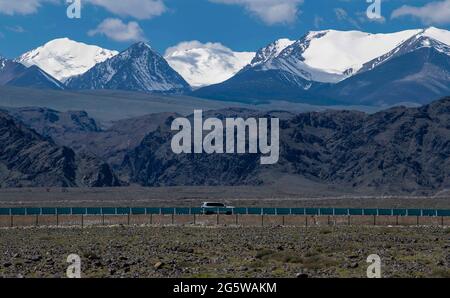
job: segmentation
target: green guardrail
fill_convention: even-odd
[[[11,216],[30,215],[126,215],[130,214],[135,215],[157,214],[166,215],[223,214],[260,215],[334,215],[343,216],[347,215],[360,216],[364,215],[383,216],[410,216],[433,217],[437,216],[442,217],[450,217],[450,210],[430,209],[380,209],[340,208],[258,208],[254,207],[248,208],[198,208],[176,207],[171,208],[167,207],[160,208],[154,207],[72,207],[51,208],[45,207],[40,208],[36,207],[31,207],[27,208],[0,208],[0,216],[13,215]]]

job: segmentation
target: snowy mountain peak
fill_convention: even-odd
[[[450,31],[445,30],[436,28],[434,27],[430,27],[426,29],[421,32],[423,33],[418,34],[427,37],[429,37],[438,41],[445,44],[450,45]]]
[[[249,65],[254,66],[262,64],[268,62],[268,61],[277,57],[288,47],[292,45],[295,41],[290,40],[285,38],[281,39],[279,39],[271,43],[258,51],[253,59]]]
[[[360,73],[364,72],[369,71],[395,58],[414,51],[424,48],[432,48],[437,51],[446,55],[450,56],[450,45],[442,42],[433,38],[428,36],[429,35],[426,30],[424,30],[407,40],[397,47],[389,52],[366,63],[364,65],[358,72]],[[432,35],[436,37],[436,35]]]
[[[6,65],[7,59],[1,56],[0,57],[0,72]]]
[[[118,52],[105,49],[93,45],[89,45],[71,40],[67,38],[59,38],[48,42],[42,46],[28,52],[19,57],[14,61],[19,62],[28,67],[34,65],[38,66],[46,72],[61,81],[65,82],[68,78],[79,75],[84,73],[98,63],[102,62],[118,54]]]
[[[167,49],[164,56],[168,63],[188,81],[191,86],[198,87],[220,83],[234,76],[237,72],[250,63],[255,54],[254,52],[236,52],[225,46],[219,43],[202,43],[198,41],[181,42],[177,45]]]
[[[272,43],[258,52],[250,67],[260,71],[275,70],[282,71],[312,81],[328,83],[336,83],[368,68],[368,63],[379,59],[378,63],[382,63],[383,55],[392,55],[392,51],[399,51],[398,47],[402,47],[413,39],[415,40],[421,38],[421,46],[432,46],[443,52],[447,52],[445,45],[450,45],[450,31],[432,27],[425,29],[409,30],[385,34],[375,34],[358,31],[343,31],[333,30],[311,31],[296,42],[279,43],[287,46],[279,52],[276,43]],[[375,67],[375,63],[369,67]],[[415,43],[415,47],[420,46]]]
[[[84,74],[70,79],[67,83],[69,87],[76,89],[111,89],[150,92],[167,92],[172,93],[190,90],[190,86],[176,71],[172,69],[164,58],[150,47],[147,43],[139,42],[113,57],[103,62],[96,65]]]
[[[145,50],[149,50],[154,51],[152,47],[148,43],[144,42],[139,42],[135,43],[132,45],[126,50],[125,51]]]

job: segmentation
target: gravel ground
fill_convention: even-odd
[[[298,228],[280,227],[266,228],[195,227],[120,227],[58,228],[0,229],[0,277],[64,277],[67,266],[66,259],[69,254],[76,253],[82,258],[82,277],[187,277],[361,277],[365,277],[367,267],[366,258],[371,254],[378,254],[382,260],[382,277],[450,277],[450,228],[331,227]]]
[[[340,195],[336,192],[325,192],[321,195],[311,195],[298,189],[265,187],[250,187],[246,186],[226,187],[169,187],[151,188],[135,187],[113,188],[34,188],[12,189],[0,189],[0,207],[62,207],[66,206],[75,207],[108,207],[115,206],[124,207],[128,206],[151,207],[198,207],[205,201],[216,201],[223,202],[236,207],[327,207],[360,208],[413,208],[436,209],[450,209],[450,194],[445,192],[435,196],[372,196],[365,194]]]

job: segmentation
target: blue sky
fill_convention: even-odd
[[[81,19],[69,19],[66,14],[66,0],[0,0],[0,55],[13,58],[54,38],[65,37],[111,49],[122,50],[137,40],[144,39],[160,52],[183,41],[218,42],[236,51],[254,51],[276,39],[284,37],[298,39],[308,31],[326,29],[351,30],[360,30],[370,32],[388,32],[433,26],[450,30],[450,0],[381,0],[382,19],[375,21],[368,19],[365,12],[370,3],[365,0],[127,0],[80,0],[82,4]]]

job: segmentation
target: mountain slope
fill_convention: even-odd
[[[72,134],[95,132],[100,132],[101,130],[95,120],[89,117],[87,113],[83,111],[73,111],[61,112],[47,108],[31,107],[27,107],[25,108],[3,108],[7,113],[27,126],[31,128],[44,137],[49,137],[58,143],[56,139]]]
[[[205,98],[254,102],[271,100],[286,100],[306,103],[330,105],[340,103],[355,105],[364,104],[373,105],[398,104],[408,100],[417,103],[426,103],[449,94],[447,74],[450,70],[445,62],[450,53],[450,32],[432,27],[427,29],[411,30],[388,34],[373,34],[356,31],[341,31],[329,30],[309,33],[295,43],[285,42],[286,47],[282,50],[274,43],[258,51],[253,62],[232,78],[220,84],[206,87],[195,91],[193,95]],[[421,49],[431,49],[439,54],[442,58],[433,58]],[[408,67],[406,59],[413,59]],[[392,62],[388,67],[383,65]],[[394,63],[394,59],[402,59]],[[420,51],[414,55],[408,54]]]
[[[251,67],[266,63],[266,62],[279,56],[282,51],[286,48],[292,45],[295,41],[294,41],[287,39],[278,39],[265,47],[259,50],[258,51],[253,59],[250,64]]]
[[[274,100],[282,100],[306,103],[317,105],[324,105],[339,104],[336,100],[328,98],[324,96],[320,97],[309,91],[310,88],[314,86],[312,82],[288,72],[277,70],[260,71],[248,70],[243,70],[233,77],[223,83],[209,86],[195,90],[191,95],[203,98],[219,100],[231,100],[246,103],[252,103],[259,104],[268,102]]]
[[[446,32],[448,35],[440,34],[436,34],[435,30],[428,29],[414,36],[407,40],[397,47],[389,52],[370,61],[365,63],[362,68],[359,69],[358,73],[369,71],[382,64],[392,59],[400,56],[414,51],[423,48],[433,48],[438,51],[447,55],[450,55],[450,32],[442,30],[437,32]]]
[[[118,52],[105,49],[95,46],[73,41],[67,38],[61,38],[50,41],[44,45],[21,55],[15,61],[23,64],[28,67],[35,65],[39,67],[52,76],[62,82],[66,81],[68,78],[82,74],[97,64],[106,60],[118,54]]]
[[[61,112],[45,108],[38,108],[30,107],[28,108],[4,108],[9,114],[37,132],[41,135],[53,139],[57,145],[69,147],[78,153],[86,153],[94,155],[105,161],[113,167],[120,166],[126,153],[137,146],[147,134],[155,130],[170,117],[180,117],[175,113],[165,113],[151,114],[139,117],[126,119],[113,122],[111,126],[105,129],[100,129],[95,120],[89,116],[86,112],[80,111],[75,111]]]
[[[171,149],[171,140],[174,133],[170,129],[170,122],[147,136],[138,147],[126,156],[122,170],[128,174],[132,181],[147,186],[180,185],[272,185],[284,181],[309,185],[315,185],[328,189],[350,190],[363,193],[390,194],[409,194],[432,193],[450,187],[450,128],[448,124],[450,120],[450,97],[419,108],[410,108],[398,107],[370,115],[352,111],[330,111],[319,113],[306,113],[280,121],[280,159],[278,165],[262,166],[258,155],[242,154],[185,154],[175,155]],[[233,113],[234,117],[238,116],[247,117],[249,112]],[[264,113],[257,117],[268,117]]]
[[[28,68],[21,64],[4,58],[0,60],[0,86],[8,86],[25,87],[41,89],[50,89],[61,90],[66,89],[64,85],[56,79],[51,76],[37,66],[32,66]]]
[[[388,60],[370,71],[366,71],[356,75],[335,85],[331,85],[320,90],[325,96],[333,97],[350,104],[365,104],[381,106],[384,105],[393,105],[401,103],[412,103],[425,104],[431,101],[450,94],[450,56],[437,50],[432,47],[423,47],[410,52]]]
[[[5,113],[0,111],[0,156],[0,187],[66,187],[85,186],[89,187],[118,186],[119,182],[108,165],[91,156],[87,155],[75,154],[70,148],[57,146],[49,139],[43,137],[21,124]]]
[[[67,85],[71,88],[76,89],[109,89],[150,92],[161,92],[176,93],[183,92],[190,89],[189,85],[177,72],[173,70],[165,60],[146,43],[141,42],[133,45],[129,48],[110,59],[96,65],[84,74],[72,78],[67,81]]]

